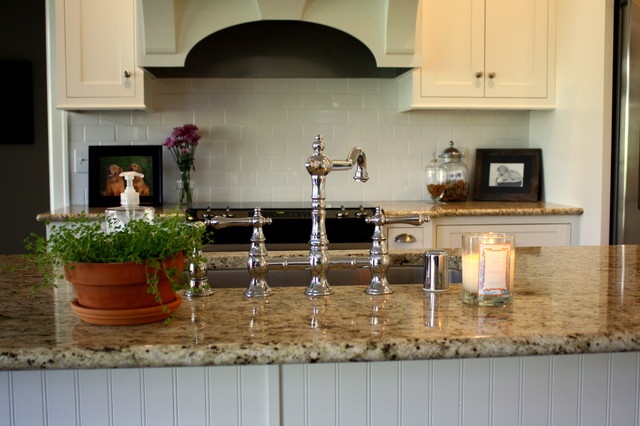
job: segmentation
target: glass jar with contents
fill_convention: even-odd
[[[427,202],[435,204],[439,202],[442,198],[445,190],[445,186],[447,179],[447,171],[440,163],[436,157],[436,153],[434,150],[433,158],[425,168],[425,177],[428,196]]]
[[[448,148],[444,150],[440,156],[442,162],[442,166],[446,171],[447,178],[446,179],[444,192],[441,201],[465,201],[469,194],[469,184],[468,171],[466,165],[462,162],[463,154],[453,146],[454,142],[450,140]]]

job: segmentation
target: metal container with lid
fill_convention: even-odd
[[[462,159],[464,155],[458,149],[453,146],[455,142],[449,141],[449,147],[445,149],[439,157],[442,162],[442,166],[447,170],[447,176],[444,193],[441,200],[444,201],[465,201],[469,194],[469,177],[467,168]]]

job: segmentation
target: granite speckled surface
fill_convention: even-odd
[[[118,327],[92,325],[81,322],[68,306],[74,296],[71,287],[63,280],[57,290],[48,290],[36,297],[29,294],[29,287],[40,282],[39,274],[4,270],[0,276],[0,286],[6,295],[0,302],[0,369],[91,368],[370,361],[611,352],[640,350],[640,246],[521,248],[517,250],[514,303],[504,308],[476,308],[462,304],[460,285],[432,297],[418,285],[394,285],[395,293],[387,296],[367,296],[363,286],[335,286],[335,295],[311,299],[303,294],[305,283],[298,287],[280,288],[271,282],[276,294],[265,300],[245,300],[241,288],[217,289],[212,297],[184,301],[176,312],[173,323]],[[17,256],[1,256],[0,263],[21,261]]]
[[[485,201],[452,202],[434,205],[425,202],[401,201],[392,202],[388,201],[369,202],[373,206],[381,205],[388,215],[400,215],[422,213],[426,213],[432,218],[451,216],[517,216],[540,215],[580,215],[584,213],[582,208],[566,206],[547,202],[507,202]],[[50,212],[44,212],[37,215],[37,220],[43,222],[61,220],[85,212],[90,215],[94,215],[104,212],[104,208],[88,208],[84,206],[70,206]],[[156,207],[156,214],[164,213],[163,207]]]

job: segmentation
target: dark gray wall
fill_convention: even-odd
[[[32,87],[33,95],[33,144],[11,144],[10,141],[19,141],[22,135],[31,133],[8,123],[2,124],[0,150],[0,254],[24,253],[23,240],[29,233],[35,232],[44,236],[44,225],[35,220],[37,213],[49,211],[48,155],[47,136],[47,112],[45,13],[45,1],[41,0],[0,1],[0,14],[2,21],[0,28],[0,60],[26,60],[31,62],[33,71]],[[11,107],[16,97],[24,96],[25,88],[5,77],[0,90],[0,98],[4,105]]]

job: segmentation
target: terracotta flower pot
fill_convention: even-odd
[[[175,271],[174,280],[184,269],[184,255],[180,254],[167,259],[157,272],[159,293],[162,300],[162,305],[157,303],[153,294],[149,291],[148,276],[155,273],[155,269],[147,264],[138,264],[133,262],[113,263],[68,263],[65,267],[65,277],[74,287],[77,298],[72,305],[73,310],[84,320],[88,322],[104,324],[122,324],[127,323],[132,324],[157,321],[168,317],[170,313],[163,306],[168,306],[174,310],[179,304],[179,300],[165,271]],[[115,322],[92,319],[82,315],[92,311],[93,317],[118,315],[118,311],[131,318],[125,322],[119,320]],[[145,311],[144,318],[136,318],[135,310]],[[150,309],[164,315],[149,317],[148,313]]]

